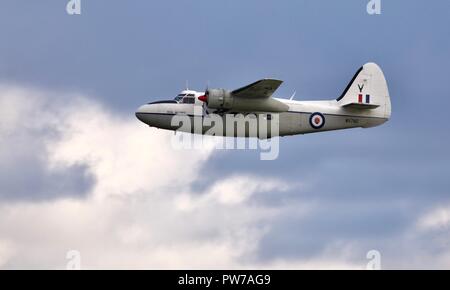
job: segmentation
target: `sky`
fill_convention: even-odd
[[[448,90],[450,59],[450,2],[445,0],[425,1],[381,0],[381,15],[369,15],[366,10],[367,1],[298,0],[294,1],[245,0],[125,1],[81,0],[81,15],[67,15],[65,0],[2,0],[0,6],[0,226],[0,269],[65,269],[69,260],[67,253],[73,249],[81,255],[81,268],[138,269],[280,269],[367,268],[369,250],[379,251],[382,269],[450,269],[450,181],[449,177],[450,117],[446,110],[450,103]],[[206,87],[238,88],[264,77],[274,77],[284,81],[275,96],[288,98],[295,90],[297,100],[336,99],[360,65],[371,61],[380,65],[387,79],[392,103],[392,118],[384,125],[369,129],[355,129],[280,138],[280,156],[274,161],[260,161],[258,150],[216,150],[210,145],[200,150],[176,150],[170,146],[171,132],[146,127],[133,116],[137,107],[150,101],[172,98],[189,83],[189,88],[201,91]]]

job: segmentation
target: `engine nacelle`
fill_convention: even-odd
[[[209,89],[206,93],[208,107],[214,109],[231,109],[233,108],[234,98],[230,91],[228,91],[224,89]]]
[[[207,103],[208,108],[219,110],[232,110],[238,112],[285,112],[289,110],[289,106],[284,103],[280,101],[270,97],[264,98],[252,98],[238,97],[234,96],[232,92],[224,89],[210,89],[206,91],[204,96],[200,96],[199,100]]]

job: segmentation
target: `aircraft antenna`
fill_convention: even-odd
[[[295,90],[294,93],[291,95],[290,100],[293,100],[294,96],[295,98],[296,92]]]

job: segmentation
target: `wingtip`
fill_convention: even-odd
[[[261,79],[261,81],[273,81],[281,83],[283,83],[283,81],[279,79],[273,78],[263,78],[265,79]]]

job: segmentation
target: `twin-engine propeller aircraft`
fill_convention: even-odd
[[[138,119],[152,127],[170,130],[178,130],[191,133],[238,137],[257,137],[262,138],[319,132],[325,131],[360,127],[365,128],[381,125],[389,119],[391,114],[391,103],[387,85],[383,72],[376,63],[367,63],[359,69],[343,92],[337,99],[316,101],[298,101],[271,97],[283,81],[272,79],[262,79],[246,86],[232,91],[221,89],[208,89],[204,92],[185,90],[176,96],[174,100],[152,102],[142,106],[137,110],[136,115]],[[245,116],[251,115],[256,117],[255,122],[251,122],[242,130],[233,129],[227,131],[225,117],[239,114]],[[223,119],[221,130],[210,130],[214,122],[201,122],[213,115]],[[184,116],[192,121],[188,128],[172,121],[174,116]],[[268,123],[269,133],[261,137],[259,130],[253,130],[261,127],[263,121]],[[195,118],[200,119],[200,130],[194,128]],[[278,127],[276,131],[270,128]]]

